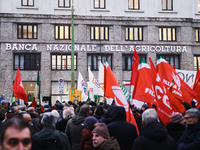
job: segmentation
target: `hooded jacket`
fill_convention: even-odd
[[[132,150],[176,150],[176,145],[173,139],[167,133],[165,129],[162,124],[158,122],[155,122],[145,126],[141,131],[140,136],[136,138],[133,144],[133,146]]]
[[[65,132],[67,136],[69,139],[69,140],[72,150],[79,150],[80,148],[80,143],[82,135],[82,130],[84,129],[84,125],[85,117],[80,115],[76,115],[68,121]]]
[[[109,133],[111,137],[114,136],[117,140],[120,146],[121,150],[130,150],[132,145],[132,143],[135,139],[137,137],[137,133],[136,128],[133,124],[126,122],[126,113],[124,107],[120,107],[118,106],[112,109],[111,115],[113,122],[112,122],[107,125]]]

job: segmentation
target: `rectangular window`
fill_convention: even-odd
[[[133,56],[132,54],[123,54],[122,57],[122,67],[123,71],[131,71],[132,70],[132,66]],[[143,59],[146,63],[146,55],[142,54],[139,54],[140,59]]]
[[[198,12],[200,12],[200,0],[198,0]]]
[[[173,55],[161,54],[163,55],[158,55],[160,56],[166,60],[174,69],[175,66],[175,69],[180,69],[180,56],[178,55]]]
[[[21,0],[21,5],[24,6],[34,6],[34,0]]]
[[[33,24],[20,24],[16,25],[19,27],[17,29],[18,39],[37,39],[38,33],[37,29],[37,25]]]
[[[40,61],[41,54],[37,53],[22,53],[24,54],[15,53],[14,56],[14,70],[17,70],[19,66],[20,71],[21,70],[36,70],[40,69],[40,63],[41,59]]]
[[[71,70],[71,54],[52,54],[51,57],[52,58],[51,63],[51,69],[54,70]],[[77,68],[76,64],[77,58],[75,54],[74,57],[74,69],[76,70]]]
[[[143,41],[143,28],[141,27],[126,27],[125,31],[126,29],[126,35],[125,40],[128,41]]]
[[[91,35],[91,40],[109,40],[109,27],[107,26],[91,26],[91,31],[90,29]]]
[[[162,10],[173,10],[173,0],[162,0]]]
[[[70,40],[72,35],[71,34],[71,25],[55,25],[55,39],[58,40]]]
[[[196,29],[196,42],[200,42],[200,29]]]
[[[65,8],[70,8],[70,0],[58,0],[58,7]]]
[[[140,8],[140,0],[129,0],[128,7],[128,9],[135,10],[139,10]]]
[[[159,41],[176,41],[176,28],[173,28],[169,27],[171,28],[160,27],[159,30]]]
[[[101,54],[88,54],[87,58],[88,62],[88,68],[89,66],[91,70],[98,70],[99,68],[99,62],[102,62],[103,63],[105,59],[110,66],[112,69],[112,55],[110,54],[103,54],[105,55]]]
[[[194,70],[200,69],[200,56],[194,56]]]
[[[97,9],[105,9],[106,8],[105,3],[106,0],[94,0],[94,8]]]

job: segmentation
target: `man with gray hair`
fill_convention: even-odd
[[[149,149],[156,150],[176,150],[176,145],[173,139],[168,135],[166,130],[162,124],[160,123],[157,112],[156,113],[155,109],[148,109],[144,111],[142,115],[142,123],[143,127],[140,133],[140,136],[136,138],[133,144],[132,150],[151,150]]]
[[[185,112],[185,116],[184,116],[186,120],[186,128],[183,134],[179,140],[178,143],[178,150],[199,150],[200,146],[200,111],[198,109],[192,108],[190,109],[189,109]]]
[[[55,125],[55,118],[52,114],[51,112],[47,112],[43,114],[41,122],[43,125],[44,126],[42,130],[39,132],[33,135],[32,141],[33,145],[32,150],[70,150],[70,147],[69,142],[67,136],[63,133],[56,130]]]

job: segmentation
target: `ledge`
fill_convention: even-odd
[[[110,10],[102,9],[93,9],[89,11],[93,12],[110,12]]]
[[[72,9],[70,8],[55,8],[54,11],[72,11]]]
[[[36,7],[17,7],[17,9],[24,9],[37,10],[40,8]]]
[[[123,12],[128,13],[144,13],[144,11],[142,10],[126,10]]]
[[[159,11],[158,13],[173,14],[178,14],[178,12],[176,11]]]

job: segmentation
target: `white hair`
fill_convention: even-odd
[[[60,116],[57,110],[53,110],[52,109],[51,114],[54,118],[55,122],[57,122],[57,120],[58,120]]]
[[[158,114],[157,113],[155,109],[146,109],[142,114],[142,121],[143,121],[145,126],[151,123],[155,122],[159,122]]]
[[[63,110],[63,118],[67,120],[69,118],[73,117],[74,115],[74,109],[73,109],[70,107],[69,107]]]

